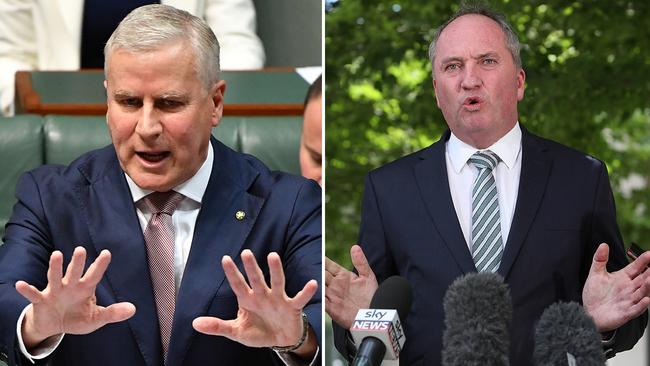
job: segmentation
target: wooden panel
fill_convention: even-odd
[[[102,70],[83,70],[81,71],[21,71],[16,73],[16,113],[83,115],[104,115],[106,111],[106,99],[103,83],[104,78]],[[309,85],[293,69],[283,68],[255,71],[223,71],[222,76],[227,85],[224,101],[224,115],[235,116],[294,116],[301,115],[303,111],[303,101]]]

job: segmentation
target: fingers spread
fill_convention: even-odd
[[[42,293],[35,287],[31,285],[24,281],[17,281],[15,285],[16,290],[24,297],[32,303],[36,304],[42,301],[43,297]]]
[[[55,251],[51,254],[50,258],[47,276],[49,286],[54,290],[60,289],[62,278],[62,270],[63,256],[60,251]]]
[[[608,259],[609,251],[609,246],[605,243],[601,243],[594,254],[593,261],[591,266],[590,273],[602,274],[607,273],[606,267]]]
[[[360,276],[369,277],[374,277],[374,274],[360,246],[358,245],[353,245],[350,252],[353,265],[358,272]]]
[[[224,336],[233,339],[235,329],[233,320],[227,321],[214,317],[203,316],[205,317],[199,317],[193,320],[192,325],[195,330],[202,333],[210,335]]]
[[[224,256],[222,259],[222,266],[231,287],[236,296],[240,299],[248,296],[251,290],[248,286],[243,276],[233,261],[229,256]]]
[[[318,289],[318,285],[317,281],[312,279],[313,280],[308,281],[301,291],[298,292],[290,301],[291,305],[296,309],[301,309],[305,307],[305,306],[314,295]]]
[[[242,259],[248,280],[251,288],[254,292],[261,293],[268,291],[268,287],[266,286],[266,282],[263,274],[257,263],[253,254],[249,249],[245,249],[241,254]]]
[[[650,252],[645,252],[631,263],[625,267],[624,271],[630,278],[634,278],[645,272],[648,267],[650,263]]]
[[[333,281],[334,280],[334,276],[329,272],[325,272],[325,283],[326,287],[330,285]]]
[[[325,258],[325,269],[326,273],[331,273],[329,274],[335,275],[342,270],[346,270],[344,268],[337,263],[326,257]]]
[[[111,260],[111,253],[107,250],[102,250],[102,251],[97,258],[89,267],[82,279],[83,282],[89,286],[94,287],[100,282]]]
[[[284,295],[285,282],[285,278],[281,260],[278,254],[273,252],[267,256],[267,260],[269,267],[270,275],[271,289],[277,294]]]
[[[650,297],[644,297],[637,302],[637,303],[632,305],[629,309],[631,315],[630,318],[635,318],[647,310],[650,305]]]
[[[84,267],[85,263],[86,253],[85,249],[82,247],[76,247],[73,253],[72,259],[67,268],[66,273],[62,281],[67,284],[73,284],[79,281],[83,272]]]
[[[135,314],[136,310],[135,306],[131,303],[127,302],[122,302],[113,304],[103,309],[101,313],[101,321],[105,324],[118,322],[126,320],[130,318]]]

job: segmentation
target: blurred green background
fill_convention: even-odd
[[[618,220],[626,244],[633,240],[650,250],[650,190],[647,186],[650,172],[650,1],[546,1],[500,0],[488,2],[496,9],[504,12],[519,34],[523,47],[521,53],[527,77],[525,99],[519,104],[520,122],[533,132],[591,154],[606,162],[617,202]],[[447,127],[435,103],[427,51],[434,29],[459,8],[459,1],[379,0],[327,0],[326,36],[326,255],[350,267],[349,248],[357,239],[364,175],[371,169],[433,143]]]

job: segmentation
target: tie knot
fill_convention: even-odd
[[[150,194],[143,198],[144,203],[150,212],[154,214],[163,213],[170,215],[176,210],[177,206],[183,198],[183,195],[177,192],[173,191],[168,191],[166,192],[154,192]]]
[[[469,162],[477,168],[481,170],[484,169],[488,169],[491,171],[495,168],[500,160],[498,156],[493,152],[489,150],[482,151],[478,151],[470,157]]]

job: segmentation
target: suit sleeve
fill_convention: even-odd
[[[287,234],[287,240],[282,260],[284,265],[286,281],[286,291],[289,296],[293,296],[302,289],[307,282],[313,279],[317,280],[319,289],[303,309],[316,336],[319,349],[322,349],[321,333],[322,327],[322,299],[321,294],[322,278],[322,248],[321,191],[318,185],[312,181],[302,180],[303,182],[296,197]],[[318,365],[321,357],[317,354],[313,365]]]
[[[388,247],[380,210],[372,172],[367,175],[365,182],[364,194],[362,202],[361,220],[359,236],[359,243],[379,283],[391,276],[397,274],[392,256]],[[336,323],[332,321],[333,327],[334,339],[335,347],[346,359],[351,360],[356,353],[356,347],[351,341],[349,330],[342,328]]]
[[[4,245],[0,246],[0,357],[5,358],[8,365],[32,365],[21,354],[18,344],[16,332],[16,325],[22,310],[30,303],[15,290],[15,282],[21,279],[43,290],[47,283],[46,274],[52,249],[47,220],[41,202],[40,192],[33,176],[29,173],[25,173],[18,181],[16,192],[17,202],[14,207],[12,215],[6,226],[6,233],[4,239]]]
[[[610,249],[609,258],[607,267],[609,272],[617,271],[625,267],[628,263],[626,258],[624,244],[616,220],[616,208],[605,165],[601,163],[597,185],[596,196],[594,203],[590,242],[589,257],[584,259],[585,266],[582,277],[584,284],[597,247],[604,242],[608,244]],[[631,349],[642,336],[648,320],[648,311],[617,329],[613,345],[606,347],[607,357],[613,357],[615,353]]]

